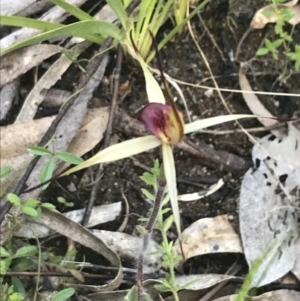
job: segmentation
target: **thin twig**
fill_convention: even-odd
[[[125,194],[122,188],[121,191],[122,197],[126,205],[126,208],[125,217],[122,223],[119,228],[118,228],[116,232],[123,232],[127,225],[129,218],[129,214],[130,208],[129,203]]]
[[[110,109],[110,113],[106,131],[103,146],[103,150],[109,146],[111,139],[112,126],[117,105],[117,100],[120,82],[120,78],[123,54],[121,45],[119,45],[118,48],[117,60],[116,65],[114,77],[114,89]],[[99,188],[99,183],[101,182],[96,182],[92,189],[91,194],[88,205],[85,211],[82,222],[84,226],[88,224],[94,204],[98,194]],[[100,164],[97,171],[96,176],[97,179],[101,177],[103,172],[104,165]]]
[[[156,194],[154,203],[151,214],[145,227],[146,232],[143,236],[143,247],[138,259],[137,272],[137,283],[138,297],[138,301],[143,301],[143,266],[145,254],[148,248],[150,236],[153,230],[161,205],[163,198],[166,185],[166,183],[164,179],[162,179],[158,181],[157,186],[157,192]]]

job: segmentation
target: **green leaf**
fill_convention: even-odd
[[[65,10],[70,14],[74,16],[78,19],[82,21],[89,20],[94,20],[94,18],[79,8],[65,1],[61,0],[48,0],[55,4],[59,6]]]
[[[256,55],[263,56],[261,55],[266,55],[269,51],[269,49],[265,48],[261,48],[257,50],[259,51],[256,52]]]
[[[0,246],[0,257],[9,257],[10,255],[5,248]]]
[[[109,36],[117,40],[121,40],[121,32],[118,27],[108,22],[104,21],[96,20],[91,21],[81,21],[68,25],[66,25],[57,29],[50,30],[44,33],[41,33],[33,37],[28,38],[21,41],[6,48],[0,50],[1,55],[8,52],[27,46],[35,44],[57,37],[66,36],[79,37],[90,41],[98,44],[102,43],[104,36]],[[102,38],[99,36],[101,34]]]
[[[123,28],[126,30],[127,26],[127,21],[128,17],[125,9],[121,0],[108,0],[105,2],[107,2],[114,12],[115,12],[119,19],[121,23]]]
[[[23,206],[28,207],[36,208],[40,203],[40,201],[33,199],[29,199],[25,201],[23,205]]]
[[[16,195],[12,193],[8,193],[7,195],[7,199],[14,205],[19,206],[21,203],[20,198]]]
[[[263,10],[262,14],[267,17],[272,17],[272,16],[276,15],[276,10],[275,12],[274,8],[268,8],[264,10]]]
[[[265,43],[266,47],[267,48],[272,51],[273,49],[273,44],[272,43],[269,39],[265,39]]]
[[[6,259],[1,259],[0,262],[0,275],[4,275],[10,266],[12,261],[12,259],[10,258],[4,258]]]
[[[15,255],[15,256],[20,257],[28,256],[32,256],[38,253],[38,250],[36,246],[28,245],[29,246],[24,246],[18,249]]]
[[[64,25],[62,24],[51,22],[34,19],[16,16],[6,16],[0,15],[1,21],[1,25],[21,27],[25,27],[38,29],[44,31],[48,31],[53,30],[64,27]]]
[[[23,213],[28,215],[31,216],[36,217],[38,214],[37,210],[31,207],[22,206],[21,209]]]
[[[43,147],[35,146],[29,146],[31,147],[27,147],[28,152],[29,152],[36,155],[42,156],[46,155],[50,155],[53,153],[51,152],[47,149]]]
[[[61,160],[66,162],[70,164],[74,164],[77,165],[85,161],[81,158],[71,153],[67,152],[59,152],[54,155],[57,157]]]
[[[44,208],[46,208],[50,210],[55,210],[56,208],[53,204],[49,203],[43,203],[40,205]]]
[[[172,214],[171,216],[170,216],[164,221],[163,226],[163,232],[166,233],[172,225],[172,224],[174,220],[174,218]]]
[[[39,208],[36,208],[37,215],[35,216],[34,217],[35,221],[38,221],[36,222],[40,221],[40,220],[42,216],[42,214],[41,207],[37,207]]]
[[[51,301],[63,301],[74,295],[75,291],[75,289],[73,288],[66,288],[59,292],[54,295]]]
[[[145,184],[153,186],[155,181],[156,181],[155,177],[150,173],[148,172],[144,172],[142,176],[140,176],[140,178]]]
[[[21,280],[17,277],[12,277],[12,285],[14,286],[14,290],[18,293],[22,295],[20,296],[25,296],[26,294],[26,292],[23,284]]]
[[[274,41],[273,44],[274,47],[277,48],[283,43],[283,39],[278,39]]]
[[[145,197],[153,201],[155,200],[155,198],[153,194],[152,194],[147,190],[143,188],[141,188],[141,190]]]
[[[171,289],[168,287],[162,284],[156,284],[155,283],[154,288],[161,292],[169,292]]]
[[[5,166],[1,168],[0,169],[0,178],[7,176],[8,174],[12,172],[13,168],[10,166]]]
[[[132,156],[138,154],[156,147],[160,145],[161,141],[154,137],[153,135],[148,136],[136,138],[119,143],[111,146],[101,151],[94,156],[80,164],[68,170],[60,176],[65,176],[82,169],[92,166],[96,164],[110,162],[118,160]]]
[[[30,258],[22,257],[14,260],[14,262],[12,266],[12,270],[16,272],[26,271],[32,269],[32,268],[34,265],[33,261]]]
[[[40,178],[41,183],[42,183],[49,180],[52,176],[54,171],[54,157],[52,157],[47,163],[43,170],[42,174]],[[44,187],[41,188],[45,189],[51,184],[49,183],[48,183],[42,186]]]

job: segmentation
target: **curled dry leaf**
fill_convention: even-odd
[[[98,286],[93,286],[85,285],[85,289],[89,289],[92,291],[103,291],[112,290],[118,287],[122,280],[122,268],[120,259],[118,255],[104,242],[100,238],[96,236],[89,230],[74,222],[63,215],[56,211],[51,211],[43,208],[42,216],[40,222],[40,223],[48,227],[54,231],[71,239],[84,246],[89,248],[105,257],[114,266],[118,267],[118,272],[115,278],[109,283],[104,285]]]
[[[200,219],[195,222],[185,229],[182,234],[183,240],[182,246],[184,254],[186,259],[197,256],[212,253],[223,253],[230,252],[241,253],[243,252],[241,244],[239,237],[235,232],[228,220],[226,215],[221,215],[213,218],[206,218]],[[181,253],[178,246],[177,251],[179,255]]]
[[[274,119],[269,119],[275,117],[267,110],[254,93],[247,93],[247,91],[253,91],[244,72],[243,64],[241,64],[239,72],[239,82],[243,97],[247,105],[253,114],[256,115],[262,116],[268,118],[258,118],[259,121],[266,127],[270,127],[274,126],[278,124],[278,121]],[[282,133],[282,129],[274,129],[270,131],[275,135]]]
[[[132,236],[128,234],[119,232],[115,232],[100,230],[91,230],[93,234],[100,238],[103,241],[123,259],[137,259],[139,254],[142,249],[142,245],[143,241],[142,241],[141,237]],[[157,268],[161,261],[159,254],[149,254],[158,250],[158,244],[152,239],[150,239],[148,248],[147,253],[150,255],[145,256],[144,267],[144,272],[151,272]]]
[[[36,45],[25,47],[17,51],[9,53],[3,57],[0,69],[0,88],[7,84],[11,82],[32,68],[36,66],[46,59],[58,53],[62,52],[63,48],[59,46],[55,45],[45,44]]]
[[[116,202],[108,205],[96,206],[92,209],[91,216],[87,225],[86,224],[86,228],[90,228],[100,224],[112,221],[116,219],[119,215],[121,211],[121,202]],[[14,235],[17,237],[21,237],[30,239],[31,238],[44,238],[54,233],[47,227],[40,224],[31,220],[26,223],[26,227],[21,227]],[[81,209],[77,210],[73,210],[62,214],[66,217],[76,223],[81,223],[85,210],[86,209]]]
[[[283,301],[281,300],[288,301],[299,301],[300,299],[300,292],[295,291],[291,290],[275,290],[277,291],[268,292],[258,296],[254,297],[251,298],[252,301]],[[230,295],[232,296],[227,296],[215,299],[214,301],[233,301],[238,296],[236,295]]]
[[[261,139],[259,143],[254,146],[252,154],[253,160],[255,167],[250,169],[245,175],[242,182],[240,198],[240,228],[246,260],[250,266],[258,258],[263,258],[263,261],[253,279],[252,286],[260,286],[273,282],[292,270],[298,278],[300,274],[299,253],[300,243],[298,226],[298,209],[300,205],[300,149],[299,145],[300,139],[300,132],[294,126],[289,125],[287,134],[279,138],[272,135],[268,135]]]
[[[278,20],[278,15],[275,11],[273,4],[270,4],[258,10],[255,14],[251,22],[250,27],[255,29],[259,29],[264,28],[266,24],[270,23],[274,23]],[[298,1],[299,0],[294,0],[283,4],[279,4],[278,7],[279,10],[286,8],[288,8],[292,11],[294,15],[288,22],[292,25],[297,25],[300,21],[300,5],[296,5]],[[274,14],[272,14],[268,13],[266,16],[265,12],[267,11],[269,12],[274,11]]]

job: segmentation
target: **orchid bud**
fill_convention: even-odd
[[[148,130],[162,141],[162,142],[170,144],[176,144],[182,139],[183,133],[184,122],[182,113],[175,108],[175,113],[171,106],[159,103],[152,103],[154,102],[148,104],[140,111],[139,116],[139,120],[142,121]]]

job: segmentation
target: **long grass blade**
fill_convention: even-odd
[[[8,52],[27,46],[39,43],[52,38],[62,36],[73,36],[78,37],[97,43],[101,44],[103,41],[103,37],[100,36],[110,36],[117,40],[121,40],[121,32],[118,27],[110,23],[103,21],[95,20],[90,21],[81,21],[52,30],[42,33],[30,38],[26,39],[1,50],[0,53],[1,55]],[[15,24],[14,24],[14,26],[20,26]]]
[[[121,23],[123,28],[126,29],[127,27],[127,21],[128,17],[124,6],[121,0],[107,0],[107,2],[114,12],[115,12],[119,19]]]
[[[22,17],[16,16],[4,16],[0,15],[1,21],[1,25],[4,26],[9,26],[24,27],[33,28],[41,30],[46,31],[57,29],[65,26],[62,24],[45,21]]]
[[[162,41],[160,42],[158,46],[159,50],[170,40],[172,39],[174,35],[182,29],[187,23],[190,20],[209,2],[211,1],[209,0],[205,0],[199,4],[191,13],[188,17],[185,18],[183,22],[174,28],[170,33],[166,35]],[[155,56],[155,52],[153,50],[147,58],[147,62],[150,62],[153,58]]]

